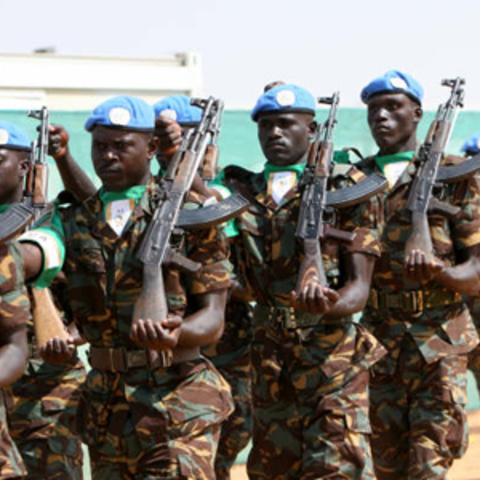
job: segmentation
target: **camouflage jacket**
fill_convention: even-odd
[[[136,257],[136,253],[159,199],[159,191],[157,185],[152,181],[133,211],[121,236],[117,236],[106,221],[103,212],[103,206],[98,193],[85,202],[60,209],[66,252],[64,270],[68,282],[72,313],[83,337],[93,346],[113,348],[117,347],[138,348],[129,338],[134,304],[141,290],[143,277],[142,264]],[[181,249],[185,255],[192,260],[204,265],[196,274],[184,275],[173,269],[164,269],[165,283],[170,311],[182,314],[186,312],[188,296],[228,288],[230,282],[226,246],[222,231],[213,228],[189,234]],[[48,218],[41,225],[48,228]]]
[[[290,292],[295,289],[299,266],[303,257],[303,246],[301,241],[294,236],[301,202],[301,195],[296,185],[288,191],[278,206],[267,191],[267,182],[263,173],[252,173],[238,167],[229,167],[225,173],[225,183],[231,190],[240,192],[251,201],[251,207],[237,219],[238,228],[242,237],[238,247],[243,249],[240,264],[240,269],[250,291],[255,294],[257,302],[270,306],[290,306]],[[330,238],[323,240],[321,246],[325,270],[330,285],[334,288],[340,288],[345,280],[342,269],[341,259],[344,254],[358,252],[377,257],[379,253],[379,246],[377,237],[375,203],[371,201],[348,208],[339,210],[332,220],[332,226],[348,232],[355,232],[355,237],[352,243],[341,243]],[[336,166],[336,170],[343,170],[332,177],[332,188],[339,188],[350,185],[365,177],[353,167]]]
[[[202,353],[211,360],[218,369],[232,364],[238,358],[248,354],[249,345],[252,339],[252,324],[253,308],[249,303],[238,301],[231,299],[227,304],[225,312],[225,325],[223,334],[220,340],[215,344],[202,348]],[[237,246],[236,237],[232,237],[233,242],[230,246],[231,252],[230,258],[234,272],[238,272],[238,260],[239,250]]]
[[[26,324],[30,317],[30,305],[24,283],[23,262],[20,250],[16,243],[9,243],[0,246],[0,321],[2,329],[14,328]]]
[[[473,349],[479,341],[469,313],[463,302],[460,300],[456,303],[428,308],[413,313],[401,308],[391,308],[385,311],[367,306],[362,321],[372,327],[376,335],[394,354],[390,356],[393,364],[398,353],[402,336],[408,331],[412,336],[426,361],[430,363],[445,355],[465,353]],[[404,276],[404,249],[411,230],[411,214],[405,209],[409,190],[415,174],[416,168],[414,158],[392,188],[381,193],[377,198],[379,204],[380,222],[381,258],[377,263],[372,282],[375,294],[402,295],[420,291],[429,296],[446,297],[452,294],[433,282],[427,286],[423,286],[419,283]],[[480,184],[476,176],[457,183],[447,184],[443,187],[439,198],[461,209],[461,214],[450,220],[436,212],[428,215],[431,235],[436,256],[449,265],[456,265],[464,255],[466,249],[480,243]],[[373,172],[381,173],[373,157],[368,157],[356,165],[367,175]],[[449,165],[464,161],[459,157],[446,156],[441,165]]]

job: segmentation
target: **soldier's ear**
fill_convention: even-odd
[[[312,140],[314,138],[317,127],[317,122],[314,120],[313,120],[309,123],[308,130],[308,135],[310,140]]]
[[[415,104],[414,111],[415,115],[415,119],[414,120],[416,124],[420,123],[420,122],[423,117],[423,111],[422,107],[417,104]]]
[[[150,160],[153,159],[157,152],[159,148],[159,139],[156,135],[152,135],[149,139],[148,144],[148,157]]]
[[[27,175],[31,168],[30,158],[30,154],[22,152],[22,153],[18,160],[19,171],[20,177],[24,177]]]

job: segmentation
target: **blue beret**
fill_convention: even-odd
[[[14,124],[7,121],[0,121],[0,147],[7,148],[31,151],[31,141],[29,135],[23,130]]]
[[[462,153],[463,152],[468,152],[474,154],[480,153],[480,132],[478,132],[468,138],[464,143],[461,148]]]
[[[139,131],[153,131],[155,126],[155,118],[153,108],[142,99],[130,96],[118,96],[107,100],[95,108],[85,123],[85,130],[91,132],[96,125],[104,126],[126,130]]]
[[[361,100],[367,104],[372,96],[382,93],[403,93],[410,97],[421,105],[424,93],[422,86],[410,75],[396,70],[390,70],[382,76],[377,78],[364,87],[361,93]]]
[[[258,116],[263,113],[291,112],[296,113],[310,113],[315,115],[316,107],[315,97],[306,90],[298,86],[289,84],[275,86],[261,95],[251,113],[251,117],[254,121],[258,121]]]
[[[184,95],[172,95],[161,100],[154,104],[153,106],[156,118],[161,115],[165,116],[174,120],[180,124],[197,124],[201,121],[203,110],[197,106],[191,105],[190,98]]]

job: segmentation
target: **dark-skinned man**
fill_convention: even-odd
[[[57,478],[62,479],[82,479],[82,449],[80,439],[72,433],[72,427],[78,401],[79,386],[85,380],[86,374],[83,364],[79,359],[73,347],[69,353],[68,361],[62,365],[51,365],[40,357],[40,352],[36,350],[33,321],[28,322],[28,342],[29,358],[23,376],[6,389],[5,396],[8,407],[8,420],[10,433],[21,453],[29,479]],[[0,208],[4,213],[11,205],[23,201],[25,178],[30,170],[30,140],[27,134],[18,127],[8,122],[0,122],[3,135],[22,139],[23,150],[17,145],[13,148],[6,145],[0,165]],[[51,125],[50,130],[51,142],[53,150],[61,145],[58,127]],[[74,171],[77,185],[85,187],[89,181],[82,172]],[[67,177],[71,172],[68,165],[74,161],[70,158],[63,170]],[[56,161],[61,162],[64,158],[57,156]]]
[[[199,231],[185,240],[184,254],[203,265],[198,273],[185,276],[173,268],[164,268],[165,284],[175,287],[167,293],[170,315],[160,323],[147,319],[132,320],[133,308],[142,288],[142,264],[134,257],[161,193],[150,175],[150,163],[159,146],[154,134],[154,111],[141,99],[125,96],[108,100],[97,107],[87,120],[85,127],[92,135],[92,158],[96,172],[102,181],[102,187],[96,195],[84,202],[57,208],[39,227],[23,236],[22,248],[27,277],[36,277],[38,283],[46,284],[62,266],[66,275],[73,314],[83,337],[91,344],[90,361],[92,368],[83,389],[78,414],[77,430],[89,447],[93,479],[214,478],[213,461],[222,422],[232,410],[228,386],[211,364],[200,355],[199,348],[221,337],[227,288],[230,284],[224,239],[221,230],[212,229]],[[164,356],[157,354],[158,350],[172,350],[173,365]],[[60,355],[68,348],[68,342],[62,340]]]
[[[389,182],[389,189],[379,195],[382,255],[374,271],[372,296],[361,320],[390,352],[374,366],[370,387],[373,455],[377,479],[445,479],[452,461],[464,453],[467,443],[467,429],[465,411],[467,353],[477,345],[478,338],[468,310],[462,300],[461,294],[477,294],[480,286],[480,271],[478,261],[480,188],[476,177],[444,187],[443,200],[461,209],[461,214],[450,220],[439,214],[429,214],[430,231],[434,247],[435,260],[429,263],[425,258],[425,252],[415,251],[406,258],[405,244],[411,230],[411,217],[405,206],[416,169],[417,128],[422,116],[423,89],[414,78],[399,71],[389,71],[366,86],[360,94],[368,109],[368,122],[374,139],[379,148],[378,154],[357,164],[366,173],[379,172],[384,174]],[[448,156],[442,161],[444,165],[456,163],[462,159]]]
[[[253,447],[248,460],[248,474],[251,479],[283,479],[336,478],[365,479],[374,478],[369,446],[368,393],[369,369],[385,352],[372,335],[352,321],[352,314],[362,309],[367,300],[373,266],[379,251],[375,230],[374,203],[370,202],[340,212],[333,226],[356,234],[352,243],[340,245],[331,239],[322,242],[323,261],[330,286],[322,286],[318,279],[299,292],[294,291],[303,254],[302,244],[294,235],[300,204],[298,181],[304,169],[316,127],[314,119],[316,103],[312,95],[298,86],[286,84],[273,87],[260,97],[252,113],[252,118],[258,125],[258,138],[267,161],[263,172],[253,173],[236,166],[225,168],[223,175],[223,186],[246,195],[251,201],[251,207],[235,222],[241,234],[236,242],[241,250],[240,270],[252,299],[257,301],[254,313],[254,337],[251,350],[251,358],[253,373],[252,394],[254,413]],[[354,183],[358,172],[351,168],[331,180],[331,187],[337,188]]]
[[[468,354],[468,369],[472,371],[476,380],[477,388],[480,394],[480,346],[478,346]],[[480,131],[468,137],[462,146],[461,149],[465,157],[472,157],[480,153]],[[472,296],[467,299],[469,308],[479,336],[480,336],[480,296]]]
[[[28,356],[28,349],[26,333],[26,325],[30,316],[30,306],[26,290],[24,286],[23,264],[20,252],[16,244],[2,244],[0,248],[1,259],[0,264],[0,478],[17,479],[24,478],[26,471],[20,454],[12,440],[8,429],[6,408],[3,389],[19,378],[23,374]],[[30,140],[25,132],[10,122],[0,121],[0,203],[0,213],[5,211],[3,204],[16,197],[17,193],[17,182],[22,180],[28,170],[19,166],[23,159],[28,163],[31,147]]]
[[[251,437],[252,421],[250,383],[249,345],[251,340],[251,306],[247,303],[231,299],[227,304],[225,315],[225,329],[220,341],[202,349],[202,353],[208,357],[230,385],[234,404],[235,410],[222,425],[221,435],[215,461],[215,471],[217,480],[228,480],[230,476],[230,471],[238,455],[247,445]],[[160,155],[164,146],[166,150],[172,152],[175,148],[177,138],[181,140],[177,127],[173,121],[181,127],[184,132],[200,123],[203,111],[198,107],[191,105],[189,97],[182,95],[174,95],[158,101],[154,107],[160,142]],[[229,222],[225,228],[225,232],[230,241],[230,259],[235,268],[236,260],[235,238],[238,234],[233,222]]]
[[[28,356],[28,348],[26,334],[26,325],[29,318],[29,301],[24,287],[22,258],[16,245],[0,245],[1,260],[0,265],[0,416],[0,479],[23,479],[27,473],[21,455],[11,437],[8,426],[4,387],[6,388],[23,374]],[[3,165],[9,154],[4,146],[0,144],[0,179],[4,172]],[[5,125],[0,121],[0,143],[4,143],[1,136]]]

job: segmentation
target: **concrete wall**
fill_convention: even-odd
[[[0,110],[21,110],[39,108],[44,105],[53,110],[90,110],[107,98],[117,95],[128,94],[139,96],[152,103],[165,96],[178,93],[194,96],[203,95],[203,83],[201,57],[194,53],[177,54],[172,56],[152,59],[115,57],[67,56],[53,53],[17,54],[0,54]]]

